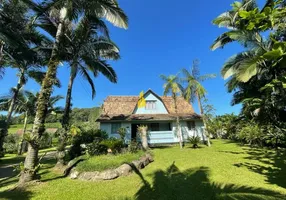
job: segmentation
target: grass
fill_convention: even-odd
[[[0,199],[83,199],[129,200],[133,199],[142,200],[156,199],[163,200],[170,200],[174,199],[178,200],[193,199],[213,200],[220,199],[244,200],[248,199],[253,200],[260,200],[285,199],[286,193],[286,172],[285,153],[270,150],[242,147],[229,141],[214,140],[212,147],[204,147],[197,149],[186,147],[181,151],[178,146],[152,149],[155,161],[146,168],[129,176],[120,178],[110,181],[88,182],[89,181],[72,180],[67,177],[65,178],[54,173],[48,168],[52,166],[54,160],[44,160],[44,166],[40,171],[42,183],[31,186],[22,191],[15,190],[11,191],[7,190],[18,180],[14,177],[0,182]]]
[[[9,130],[8,129],[9,134],[13,134],[17,132],[19,129],[23,129],[23,124],[16,124],[14,125],[10,125]],[[60,123],[47,123],[45,124],[46,128],[59,128],[61,127]],[[27,124],[27,128],[28,130],[32,129],[33,124]]]
[[[138,152],[133,154],[131,153],[127,153],[115,155],[110,155],[94,156],[78,164],[77,169],[80,172],[100,171],[102,171],[106,169],[112,169],[116,168],[125,163],[130,163],[135,160],[138,160],[142,155],[143,157],[144,152],[140,151]]]

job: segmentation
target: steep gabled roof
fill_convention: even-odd
[[[139,97],[137,96],[108,96],[104,102],[102,116],[125,116],[132,115],[133,112],[136,107]],[[177,100],[177,104],[178,114],[185,115],[195,114],[192,105],[186,101],[183,97],[178,97]],[[175,109],[174,102],[171,96],[159,96],[151,90],[149,90],[145,93],[146,95],[149,91],[150,92],[155,95],[158,99],[162,101],[166,108],[169,114],[173,115],[176,114]]]

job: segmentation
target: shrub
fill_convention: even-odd
[[[41,137],[39,142],[40,148],[40,149],[47,148],[51,147],[52,145],[52,134],[45,132],[44,133]]]
[[[188,140],[193,146],[193,148],[198,148],[199,147],[198,144],[199,144],[201,140],[199,136],[191,136],[193,137],[189,137]]]
[[[5,150],[6,153],[17,153],[18,147],[20,140],[20,136],[17,134],[10,134],[6,136],[4,142],[3,146]]]
[[[125,142],[125,138],[127,130],[125,129],[127,128],[122,127],[117,130],[119,131],[117,131],[120,136],[121,140],[124,142]]]
[[[141,150],[140,146],[140,142],[139,144],[136,140],[132,140],[128,146],[128,151],[132,153],[136,153],[137,151]]]
[[[105,146],[109,149],[111,149],[112,153],[117,153],[121,151],[121,150],[124,146],[123,141],[115,138],[109,138],[111,139],[104,140],[99,144],[101,144]]]
[[[88,155],[92,156],[106,154],[107,152],[107,146],[100,143],[98,141],[94,141],[93,143],[87,145],[87,151]]]
[[[245,125],[245,127],[244,127],[240,130],[238,134],[238,138],[240,139],[242,143],[248,143],[250,145],[257,145],[262,146],[262,141],[263,133],[261,128],[256,124],[248,123],[250,124]]]
[[[87,145],[92,143],[96,141],[96,142],[100,142],[103,140],[108,138],[108,134],[104,131],[100,130],[101,129],[96,130],[90,129],[92,130],[82,131],[76,135],[72,138],[72,147],[70,148],[69,155],[70,159],[72,159],[83,154],[85,150],[84,146],[83,144]]]

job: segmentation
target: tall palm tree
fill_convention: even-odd
[[[15,105],[14,109],[15,113],[20,114],[24,114],[24,121],[22,138],[19,144],[18,150],[18,154],[21,155],[22,153],[22,149],[24,137],[25,133],[26,135],[28,117],[35,117],[37,99],[39,94],[38,93],[34,93],[26,90],[20,90],[15,101]],[[12,97],[14,97],[16,92],[17,92],[15,88],[12,88],[9,96],[5,96],[0,98],[0,110],[2,111],[6,111],[9,109],[12,99]],[[60,96],[61,95],[51,96],[49,103],[48,104],[48,113],[53,113],[51,112],[57,113],[62,112],[62,108],[60,107],[55,106],[55,104],[64,97]]]
[[[66,33],[70,39],[66,40],[67,52],[62,51],[63,58],[69,62],[70,70],[70,75],[67,92],[64,113],[62,119],[62,127],[65,131],[61,131],[60,140],[58,150],[58,165],[64,164],[65,148],[67,133],[70,128],[70,123],[69,123],[71,106],[72,90],[74,81],[77,75],[81,75],[90,84],[92,91],[92,99],[95,95],[95,87],[93,81],[92,76],[96,77],[100,72],[112,82],[117,83],[117,75],[113,69],[104,59],[115,60],[120,59],[118,47],[109,39],[108,30],[104,22],[97,18],[89,18],[84,15],[78,23],[72,26],[73,28]],[[103,37],[98,35],[103,34]]]
[[[79,0],[75,1],[71,0],[55,0],[47,2],[45,0],[42,5],[37,4],[30,0],[25,0],[31,8],[41,16],[50,16],[50,12],[53,8],[59,10],[58,19],[55,23],[56,29],[56,34],[54,35],[55,39],[50,59],[47,66],[48,66],[47,73],[42,84],[42,85],[37,104],[37,110],[32,131],[33,137],[35,141],[31,141],[28,150],[24,165],[24,169],[19,180],[19,184],[34,180],[36,172],[36,167],[38,164],[38,147],[37,142],[43,133],[44,131],[44,124],[47,112],[47,103],[51,95],[53,83],[55,79],[59,62],[59,55],[58,55],[62,42],[62,38],[65,37],[64,32],[64,23],[67,21],[71,21],[78,20],[79,16],[87,15],[99,18],[104,18],[116,26],[127,28],[127,17],[119,6],[116,0],[99,0],[95,1],[83,0]]]
[[[200,110],[200,114],[203,115],[204,113],[202,104],[201,99],[204,98],[207,92],[205,88],[203,87],[202,82],[208,79],[214,78],[217,76],[214,74],[210,74],[200,75],[199,67],[198,64],[199,64],[198,60],[194,60],[193,63],[192,67],[189,72],[187,69],[181,69],[182,73],[184,76],[181,80],[183,81],[182,82],[187,84],[184,90],[183,94],[185,99],[189,102],[193,102],[195,98],[197,99],[199,108]]]
[[[195,98],[197,99],[199,108],[200,109],[200,113],[203,119],[205,127],[206,127],[207,123],[205,122],[204,111],[203,106],[201,100],[206,97],[205,96],[207,92],[205,88],[203,87],[202,82],[206,80],[211,78],[215,78],[217,76],[214,74],[210,74],[200,75],[199,67],[198,64],[198,60],[194,60],[196,61],[193,61],[193,65],[190,71],[186,69],[182,69],[182,73],[185,77],[181,80],[186,83],[186,86],[183,94],[185,99],[189,102],[193,102]],[[210,146],[209,136],[207,139],[208,146]]]
[[[179,138],[180,148],[183,148],[183,138],[180,123],[179,114],[178,116],[177,100],[178,96],[182,96],[183,92],[183,88],[181,84],[180,85],[179,77],[176,75],[171,75],[167,76],[163,75],[160,75],[161,79],[165,82],[163,87],[164,89],[164,96],[166,96],[169,94],[171,94],[174,104],[175,111],[176,115],[176,127],[177,137]]]
[[[213,24],[218,26],[219,27],[227,28],[229,30],[218,37],[216,39],[211,46],[211,50],[216,50],[218,48],[223,48],[226,44],[239,40],[243,45],[247,45],[249,38],[250,38],[254,35],[252,31],[244,31],[244,30],[240,28],[245,26],[246,25],[241,23],[237,23],[239,20],[239,12],[244,10],[245,11],[254,10],[252,9],[257,8],[257,5],[255,0],[244,0],[241,2],[236,1],[232,5],[232,9],[219,15],[218,17],[213,20]],[[255,36],[251,39],[255,40]]]
[[[28,78],[32,78],[40,83],[43,79],[44,73],[40,71],[41,66],[42,66],[48,53],[42,49],[51,44],[49,39],[41,34],[33,27],[29,25],[30,21],[30,17],[27,17],[28,7],[20,1],[13,1],[7,0],[3,2],[0,12],[0,26],[5,28],[0,30],[1,55],[0,66],[5,67],[12,67],[18,69],[19,73],[19,77],[11,103],[8,110],[5,126],[1,129],[0,142],[0,153],[3,154],[3,144],[4,138],[7,134],[8,129],[17,96],[19,91],[25,84],[28,80]]]

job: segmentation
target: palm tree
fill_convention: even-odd
[[[15,102],[20,89],[25,85],[29,78],[32,78],[39,83],[43,80],[45,73],[39,70],[43,64],[44,65],[48,52],[43,50],[43,46],[46,47],[51,44],[49,39],[38,32],[35,28],[29,25],[29,18],[27,17],[28,7],[19,1],[4,1],[2,9],[0,13],[0,25],[6,28],[0,30],[1,56],[0,67],[11,67],[19,70],[19,75],[18,83],[15,88],[14,96],[12,98],[8,111],[5,126],[1,131],[0,140],[0,153],[3,154],[3,144],[4,138],[7,134],[8,128],[14,108]]]
[[[183,88],[179,81],[179,77],[176,75],[172,75],[166,76],[164,75],[160,75],[161,78],[165,83],[163,87],[164,89],[164,96],[166,96],[169,94],[171,94],[174,104],[175,111],[176,115],[176,130],[178,138],[179,138],[180,148],[183,148],[183,138],[181,129],[180,124],[177,105],[177,100],[178,96],[182,96],[183,92]]]
[[[185,84],[186,82],[186,86],[183,93],[185,99],[189,102],[193,102],[195,98],[197,99],[199,108],[200,109],[200,113],[204,120],[204,110],[201,101],[203,97],[204,99],[207,92],[205,88],[203,87],[202,82],[206,80],[211,78],[215,78],[216,76],[217,75],[213,74],[200,75],[198,63],[198,60],[194,60],[196,61],[193,61],[193,65],[190,71],[186,69],[182,69],[182,73],[185,77],[181,79]],[[210,146],[209,137],[208,138],[208,146]],[[206,127],[206,123],[204,123],[205,125]]]
[[[184,90],[184,92],[183,94],[185,99],[189,102],[193,102],[195,98],[197,99],[200,111],[200,114],[203,115],[204,113],[201,101],[202,98],[204,98],[207,92],[205,88],[203,87],[202,82],[208,79],[214,78],[217,76],[214,74],[210,74],[200,75],[198,64],[199,63],[198,60],[194,60],[196,61],[193,61],[193,65],[189,72],[187,69],[182,69],[182,73],[184,76],[185,77],[181,79],[182,82],[187,84]]]
[[[67,133],[70,128],[69,122],[71,105],[72,91],[73,83],[77,75],[81,75],[90,85],[92,90],[92,99],[95,95],[95,88],[92,77],[91,77],[89,72],[91,72],[92,76],[96,77],[100,72],[112,82],[117,83],[117,77],[115,72],[113,69],[104,59],[116,60],[120,58],[118,47],[109,39],[108,30],[103,21],[97,18],[89,18],[85,16],[76,24],[70,27],[75,27],[66,33],[69,39],[66,42],[65,46],[67,46],[68,51],[63,53],[63,59],[69,61],[70,71],[70,75],[67,92],[64,113],[62,119],[62,127],[65,131],[61,131],[60,140],[58,150],[58,165],[64,164],[65,148]],[[100,36],[99,30],[103,36]]]
[[[59,10],[58,19],[56,22],[51,19],[54,23],[56,27],[56,34],[54,35],[55,39],[50,59],[48,63],[48,69],[42,85],[37,104],[37,110],[34,122],[32,133],[34,140],[30,142],[30,143],[24,165],[24,169],[19,180],[19,184],[34,180],[36,172],[36,167],[38,164],[38,146],[36,141],[38,141],[44,131],[44,124],[47,112],[47,103],[51,95],[53,83],[55,79],[59,62],[59,52],[63,37],[65,37],[64,32],[64,25],[66,21],[76,21],[81,16],[87,15],[99,18],[104,18],[116,26],[127,28],[127,17],[119,6],[116,0],[99,0],[95,1],[83,0],[79,0],[75,2],[71,0],[61,1],[63,0],[57,0],[46,2],[45,0],[42,5],[37,4],[30,0],[24,0],[28,2],[30,7],[34,9],[40,16],[51,16],[49,12],[53,9]]]
[[[218,26],[219,27],[223,27],[228,29],[229,31],[226,32],[217,37],[213,44],[212,44],[210,49],[215,50],[218,48],[223,48],[225,45],[234,41],[238,41],[239,40],[242,44],[246,46],[248,44],[249,38],[251,38],[254,32],[252,31],[243,31],[245,30],[240,28],[245,26],[245,24],[241,23],[236,23],[240,20],[239,13],[241,11],[248,11],[257,8],[257,5],[255,0],[244,0],[241,2],[236,1],[232,5],[232,10],[223,13],[213,20],[213,24]],[[255,40],[255,36],[251,39]]]
[[[23,146],[24,136],[26,134],[27,124],[28,117],[35,117],[35,112],[37,100],[39,94],[37,92],[36,94],[32,92],[25,90],[15,91],[17,90],[14,88],[12,88],[9,96],[5,96],[0,98],[0,109],[1,111],[5,111],[9,110],[12,100],[15,95],[16,92],[18,93],[17,97],[14,102],[15,104],[14,108],[14,112],[20,114],[24,114],[24,118],[23,133],[22,138],[19,144],[18,151],[18,155],[21,155]],[[60,96],[61,95],[51,96],[49,103],[48,104],[48,113],[57,113],[62,112],[62,108],[60,107],[56,107],[55,104],[64,97]]]

